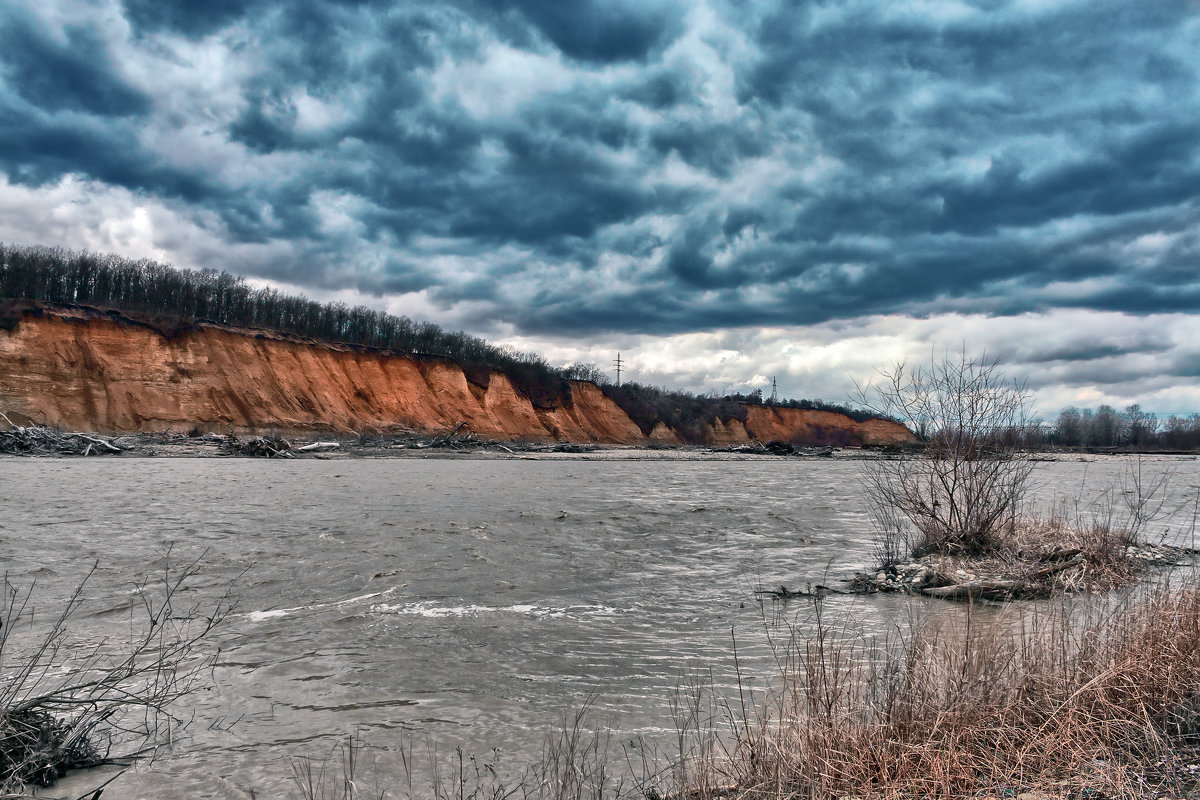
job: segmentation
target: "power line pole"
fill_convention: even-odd
[[[617,357],[613,363],[616,370],[616,382],[617,386],[621,386],[621,370],[624,362],[622,360],[619,351]]]
[[[778,394],[777,383],[775,377],[772,377],[772,389],[770,398],[770,402],[774,404],[778,402]]]

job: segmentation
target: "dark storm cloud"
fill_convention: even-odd
[[[0,151],[0,165],[12,181],[34,185],[50,182],[67,173],[82,171],[89,176],[105,182],[138,190],[145,189],[199,204],[211,201],[215,188],[207,184],[202,175],[160,168],[129,145],[138,137],[133,124],[120,122],[102,124],[93,119],[58,119],[27,115],[25,110],[0,100],[0,124],[4,131],[4,147]],[[86,154],[86,170],[80,170],[81,154]]]
[[[171,208],[230,244],[284,245],[233,269],[306,287],[384,295],[422,291],[435,306],[474,303],[484,327],[505,321],[524,331],[680,332],[731,325],[802,324],[888,313],[931,315],[944,311],[1008,315],[1066,307],[1146,313],[1199,309],[1200,88],[1194,56],[1200,46],[1196,6],[1182,3],[1059,2],[1038,10],[1007,2],[900,4],[747,0],[552,3],[220,0],[210,3],[52,0],[17,3],[0,12],[0,166],[12,184],[37,189],[71,175],[129,190]],[[1116,344],[1065,350],[1084,362]]]
[[[131,87],[117,74],[104,42],[94,31],[83,25],[64,25],[59,37],[52,36],[20,9],[12,9],[0,18],[0,48],[6,55],[0,63],[6,87],[26,103],[52,111],[78,111],[105,117],[137,115],[148,110],[150,99]]]
[[[1194,199],[1200,176],[1200,147],[1190,123],[1177,121],[1161,124],[1151,124],[1120,141],[1076,161],[1057,166],[1040,175],[1026,177],[1021,164],[1013,159],[994,162],[983,179],[972,183],[939,186],[945,209],[936,228],[972,234],[989,233],[1003,227],[1020,227],[1081,214],[1113,216],[1149,209],[1169,207]]]
[[[122,4],[128,20],[137,29],[147,31],[171,30],[194,36],[199,36],[214,32],[229,24],[238,21],[251,10],[268,4],[259,0],[207,0],[201,4],[184,0],[123,0]]]
[[[568,3],[546,2],[542,0],[480,0],[479,6],[489,7],[499,14],[511,18],[518,15],[568,57],[596,62],[614,62],[645,59],[653,49],[660,48],[679,27],[677,18],[683,9],[673,3],[629,2],[622,0],[580,0]]]

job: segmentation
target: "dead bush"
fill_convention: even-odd
[[[127,640],[82,641],[72,636],[72,622],[83,605],[85,587],[95,568],[53,614],[43,620],[34,610],[34,587],[21,591],[4,576],[0,616],[0,796],[23,791],[26,786],[47,786],[69,770],[119,762],[151,751],[187,722],[175,715],[174,704],[203,684],[216,655],[201,648],[202,641],[230,612],[232,605],[227,593],[207,607],[179,604],[185,583],[199,571],[198,561],[176,569],[167,567],[157,580],[137,585],[131,597],[131,633]]]

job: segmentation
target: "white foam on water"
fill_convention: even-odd
[[[317,604],[278,609],[273,609],[249,612],[243,615],[246,619],[256,622],[274,618],[284,617],[299,612],[308,612],[332,608],[337,608],[356,604],[382,597],[389,596],[395,592],[396,586],[383,591],[370,593],[343,600]]]
[[[286,616],[296,609],[275,609],[277,610],[257,611],[250,612],[245,616],[252,621],[261,621],[267,619]]]
[[[375,613],[418,616],[430,618],[465,617],[507,613],[538,618],[570,616],[577,617],[616,616],[621,611],[605,606],[544,607],[532,604],[517,604],[506,606],[492,606],[472,604],[466,605],[440,605],[432,601],[421,601],[407,604],[379,604],[372,606],[371,611]]]

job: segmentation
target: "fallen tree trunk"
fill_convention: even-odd
[[[949,599],[970,598],[1003,600],[1008,599],[1022,587],[1022,582],[1015,580],[994,579],[988,580],[968,581],[948,586],[926,588],[922,589],[923,593],[930,596]]]
[[[1084,555],[1078,552],[1069,560],[1053,566],[1041,569],[1031,573],[1031,577],[1035,579],[1043,578],[1071,568],[1083,563],[1084,559]]]

